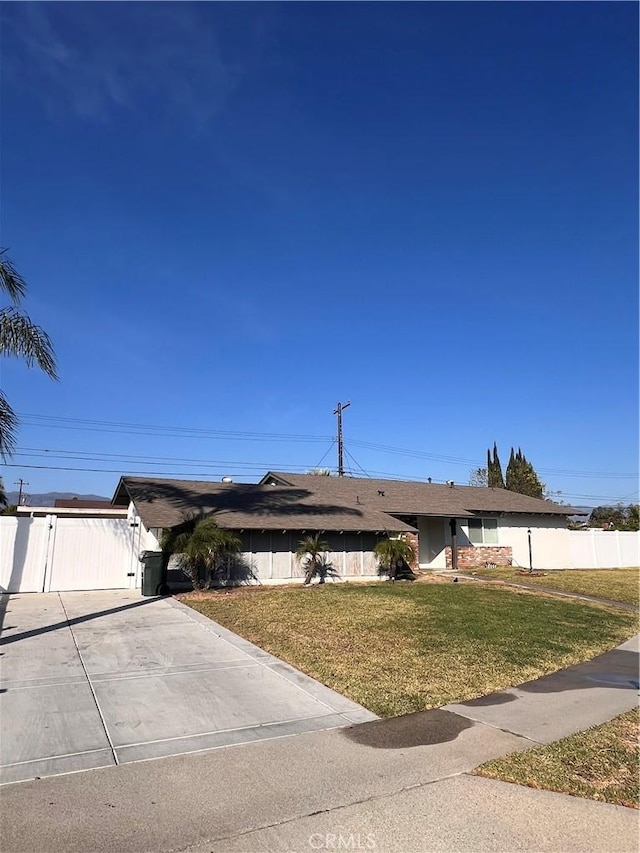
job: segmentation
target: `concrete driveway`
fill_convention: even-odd
[[[3,735],[0,745],[0,782],[7,783],[344,726],[376,718],[373,714],[172,599],[142,598],[137,591],[95,592],[3,595],[4,618],[0,646],[0,707]]]

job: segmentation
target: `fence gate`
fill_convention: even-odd
[[[137,554],[134,550],[134,530],[127,518],[73,518],[51,515],[44,518],[10,518],[10,524],[0,525],[0,591],[15,592],[37,592],[134,588],[136,584]]]
[[[76,518],[58,517],[52,528],[49,549],[49,557],[45,581],[45,591],[87,590],[129,588],[135,585],[135,576],[130,576],[132,551],[132,530],[127,519]]]

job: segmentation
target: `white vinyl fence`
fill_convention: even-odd
[[[611,531],[591,529],[568,531],[571,567],[584,569],[593,568],[609,568],[636,567],[640,566],[640,536],[637,532],[623,531]]]
[[[72,518],[50,515],[43,517],[0,517],[0,592],[46,592],[53,591],[133,588],[140,584],[140,565],[138,560],[137,533],[126,518]]]

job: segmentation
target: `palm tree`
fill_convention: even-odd
[[[326,553],[331,549],[326,542],[321,540],[319,532],[306,537],[300,541],[296,550],[296,556],[300,561],[304,561],[303,566],[305,570],[305,575],[304,584],[308,586],[316,575],[320,578],[320,583],[324,583],[325,576],[332,573],[332,565],[327,561]]]
[[[392,581],[394,581],[399,567],[410,566],[415,560],[416,555],[413,543],[403,537],[398,538],[386,538],[378,541],[374,547],[374,552],[378,560],[381,572],[387,574]]]
[[[56,363],[52,343],[48,335],[27,316],[18,309],[21,299],[26,295],[26,283],[6,254],[7,249],[0,249],[0,289],[8,295],[12,304],[0,309],[0,356],[11,356],[23,359],[29,368],[36,365],[52,379],[57,379]],[[0,390],[0,456],[6,461],[15,449],[18,420],[4,393]]]
[[[242,543],[239,537],[233,533],[220,527],[212,516],[204,517],[200,516],[188,519],[180,525],[165,532],[161,544],[166,560],[173,554],[178,554],[180,567],[190,579],[195,589],[209,589],[214,581],[215,574],[224,558],[239,554],[242,550]],[[201,579],[204,575],[204,585]]]

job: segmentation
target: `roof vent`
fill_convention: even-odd
[[[223,477],[221,481],[222,483],[229,484],[233,483],[233,481],[232,477],[226,476],[224,477]]]
[[[454,488],[454,481],[452,480],[447,480],[447,484],[450,488]]]
[[[430,485],[432,482],[432,478],[430,477],[429,478],[428,476],[427,481]]]
[[[385,496],[385,492],[382,490],[378,490],[378,495],[382,497],[384,497]]]

